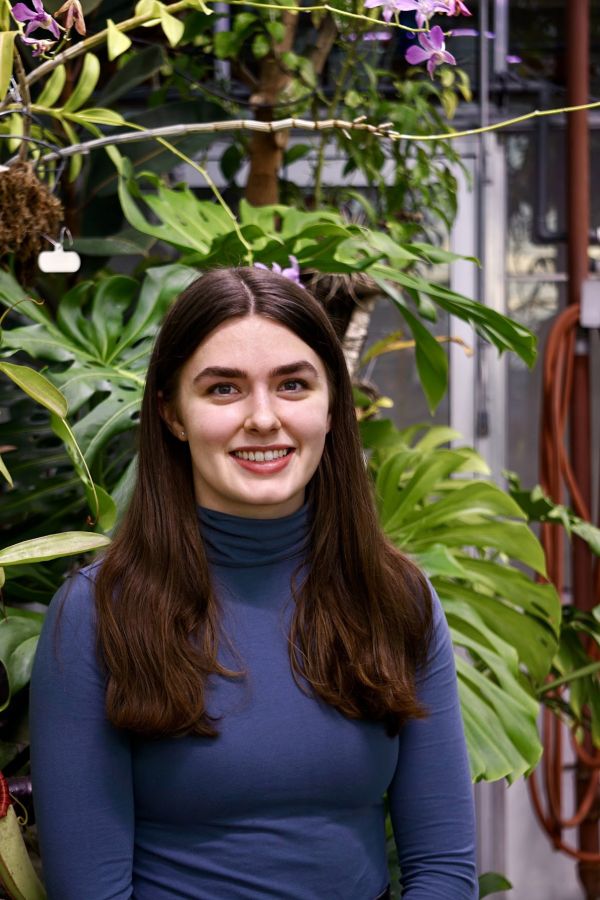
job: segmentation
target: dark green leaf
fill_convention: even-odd
[[[511,889],[512,885],[503,875],[493,872],[488,872],[479,876],[479,900],[483,900],[490,895],[498,892]]]

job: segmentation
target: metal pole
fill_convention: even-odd
[[[589,154],[589,130],[587,110],[570,113],[567,120],[567,154],[568,288],[568,304],[580,304],[582,285],[589,272],[590,183]],[[573,390],[570,407],[570,437],[574,474],[586,505],[591,509],[591,425],[589,343],[587,334],[582,328],[577,336],[573,378]],[[567,101],[569,105],[587,103],[589,99],[589,0],[572,0],[567,6]],[[572,581],[574,604],[587,611],[594,606],[591,553],[583,542],[574,537],[572,553]],[[598,802],[578,829],[580,850],[597,853],[600,847],[598,828]],[[578,865],[579,876],[588,900],[600,898],[600,866],[580,861]],[[576,788],[578,800],[582,799],[591,778],[590,770],[579,761],[576,773]]]

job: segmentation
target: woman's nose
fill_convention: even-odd
[[[246,420],[243,427],[250,431],[258,431],[262,432],[276,430],[280,428],[280,422],[274,407],[274,402],[270,395],[258,395],[250,397],[250,404]]]

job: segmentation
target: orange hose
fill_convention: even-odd
[[[540,479],[542,487],[555,503],[563,503],[565,488],[569,493],[571,507],[580,518],[591,521],[591,513],[578,486],[565,444],[565,436],[571,404],[576,334],[579,323],[580,306],[573,303],[557,316],[548,338],[543,367],[543,397],[540,436]],[[549,708],[543,712],[542,733],[544,752],[541,769],[543,793],[540,788],[538,773],[533,773],[529,779],[530,796],[537,818],[556,849],[577,860],[600,865],[600,853],[579,850],[563,840],[562,830],[582,825],[598,800],[598,789],[600,782],[600,751],[588,749],[572,740],[577,760],[591,771],[584,793],[570,816],[563,813],[563,783],[565,775],[563,756],[564,725]],[[540,538],[546,554],[548,577],[562,597],[564,593],[564,533],[557,524],[541,523]],[[593,579],[596,595],[600,600],[600,560],[595,560]],[[592,658],[598,659],[597,647],[590,641],[587,650]],[[555,694],[560,697],[560,687]]]

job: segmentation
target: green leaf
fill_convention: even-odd
[[[592,523],[579,520],[572,525],[572,532],[586,542],[589,547],[595,554],[600,556],[600,529],[595,526]]]
[[[7,677],[8,689],[0,698],[0,711],[5,710],[10,701],[12,695],[22,688],[29,680],[34,655],[41,628],[41,622],[19,617],[8,617],[0,621],[0,663],[3,667]]]
[[[118,30],[112,19],[107,19],[107,54],[110,61],[112,61],[128,50],[132,43],[131,39],[125,34]]]
[[[427,426],[426,434],[414,444],[414,449],[419,450],[424,452],[436,449],[443,444],[461,439],[461,434],[454,429],[447,426]],[[465,448],[453,448],[462,452]],[[469,451],[474,453],[471,448],[467,448]]]
[[[198,10],[203,13],[207,16],[212,16],[213,12],[211,8],[204,3],[204,0],[188,0],[188,6],[192,6],[193,8]]]
[[[101,107],[109,107],[115,100],[126,94],[135,87],[145,82],[160,71],[166,60],[165,51],[161,45],[152,45],[135,52],[112,77],[99,93],[98,100]]]
[[[124,316],[138,293],[138,284],[136,280],[127,276],[115,275],[101,281],[95,292],[92,304],[91,320],[95,334],[95,341],[101,360],[107,360],[121,337],[124,325]]]
[[[224,152],[221,157],[220,164],[221,172],[227,181],[231,181],[235,177],[241,166],[244,158],[240,147],[236,144],[231,144]]]
[[[430,412],[432,416],[446,393],[448,382],[448,359],[445,350],[421,322],[404,307],[400,311],[410,328],[416,343],[415,350],[417,368],[422,386],[427,400]]]
[[[546,569],[544,552],[533,532],[524,524],[516,522],[488,522],[475,525],[467,525],[459,524],[443,531],[443,542],[448,546],[470,546],[485,549],[494,549],[530,567],[546,578]],[[410,548],[416,552],[423,550],[430,543],[439,542],[442,536],[433,531],[429,536],[417,539]]]
[[[75,346],[86,351],[94,357],[97,349],[93,340],[90,322],[83,314],[82,310],[93,288],[92,282],[84,281],[77,284],[63,296],[58,307],[56,321],[61,330],[73,341]]]
[[[73,245],[74,249],[83,254],[90,256],[138,256],[136,255],[147,256],[150,249],[155,242],[150,238],[140,234],[132,229],[124,229],[123,231],[109,237],[90,237],[76,238]]]
[[[190,283],[198,277],[198,272],[193,268],[177,264],[150,268],[147,272],[140,293],[139,297],[132,315],[123,329],[117,347],[118,352],[132,344],[145,335],[154,333],[171,303]]]
[[[3,460],[0,455],[0,473],[11,486],[13,486],[13,482],[10,473]]]
[[[5,31],[0,33],[0,101],[4,98],[8,91],[12,74],[13,62],[14,42],[18,32],[14,31]]]
[[[160,10],[161,3],[157,0],[138,0],[134,10],[134,14],[136,17],[147,16],[158,17]]]
[[[88,108],[84,109],[80,109],[76,112],[67,112],[66,116],[72,120],[84,125],[89,124],[94,124],[112,126],[123,125],[127,124],[124,118],[117,112],[109,109],[99,108]]]
[[[48,79],[36,101],[36,105],[51,108],[57,103],[62,93],[66,79],[66,70],[63,64],[56,67]]]
[[[502,875],[494,872],[487,872],[479,876],[479,900],[482,900],[491,894],[512,888],[512,884]]]
[[[512,349],[530,368],[536,360],[536,337],[529,329],[492,309],[460,295],[446,287],[430,282],[415,274],[409,274],[378,262],[369,269],[371,275],[396,282],[407,288],[424,293],[432,298],[446,311],[469,323],[486,339],[497,347],[500,352]]]
[[[107,536],[88,532],[67,532],[28,540],[13,545],[0,551],[0,565],[6,567],[28,563],[34,563],[93,551],[108,545],[111,541]]]
[[[398,483],[395,487],[395,499],[385,508],[390,510],[390,516],[385,518],[382,522],[386,531],[390,533],[395,529],[402,526],[404,519],[413,508],[426,497],[439,480],[447,477],[455,470],[462,460],[460,454],[451,450],[441,450],[434,455],[423,458],[408,481],[400,490]],[[394,496],[393,485],[384,489],[388,491]],[[379,478],[377,485],[379,491]]]
[[[468,573],[450,549],[441,544],[436,544],[419,554],[415,554],[415,560],[418,564],[428,575],[431,579],[437,576],[444,576],[448,578],[463,578],[468,577]]]
[[[29,367],[0,361],[0,370],[5,374],[27,394],[38,403],[58,416],[63,417],[67,415],[67,404],[61,392],[42,375]]]
[[[69,165],[69,179],[71,182],[76,180],[81,170],[83,162],[83,158],[82,154],[75,154],[71,159]],[[79,141],[75,130],[69,121],[63,116],[60,117],[60,122],[71,145],[76,145]]]
[[[11,688],[11,694],[17,693],[22,688],[29,683],[36,649],[39,638],[39,634],[35,634],[25,640],[16,647],[5,662],[2,660],[7,670],[8,677]]]
[[[185,28],[184,23],[169,13],[162,3],[160,6],[160,21],[162,29],[171,47],[176,46],[183,35]]]
[[[502,516],[525,519],[525,515],[517,503],[507,494],[494,484],[482,480],[464,484],[450,495],[442,498],[422,509],[414,509],[402,518],[402,528],[416,535],[444,524],[455,522],[459,520],[465,522],[467,517],[483,515],[495,517]]]
[[[76,87],[65,103],[63,109],[72,112],[80,109],[89,98],[96,87],[100,73],[100,63],[98,59],[94,54],[87,52],[84,56],[82,69]]]
[[[270,52],[271,48],[269,41],[264,34],[257,34],[252,41],[252,51],[256,59],[262,59]]]
[[[553,585],[534,582],[516,569],[487,560],[477,559],[467,556],[461,557],[460,562],[462,568],[469,573],[472,582],[475,586],[479,585],[488,590],[494,591],[511,603],[517,610],[522,610],[547,622],[551,627],[555,635],[559,634],[561,618],[561,603],[559,595]]]
[[[0,0],[0,32],[8,31],[11,23],[11,3],[7,0]],[[0,766],[0,771],[4,767]]]
[[[596,661],[570,672],[563,676],[545,684],[544,684],[539,693],[544,694],[553,691],[560,686],[568,684],[577,679],[585,677],[594,674],[600,670],[600,662]]]
[[[214,46],[215,56],[219,59],[226,59],[234,54],[238,43],[237,37],[229,31],[218,31],[214,37]]]
[[[74,425],[73,434],[73,441],[82,448],[87,464],[93,465],[96,456],[108,441],[118,434],[130,429],[141,406],[141,390],[127,390],[120,387],[113,387],[111,394]]]
[[[495,781],[506,777],[514,780],[513,773],[517,772],[521,774],[527,770],[528,766],[506,735],[502,724],[495,712],[481,697],[478,691],[474,690],[469,681],[460,678],[462,665],[470,672],[470,667],[461,661],[459,657],[455,657],[459,674],[458,685],[463,719],[471,768],[471,774],[474,781]]]
[[[357,91],[353,89],[347,91],[344,97],[344,104],[353,110],[363,104],[364,100],[363,96]]]
[[[265,21],[265,26],[270,36],[275,44],[280,44],[284,40],[286,32],[285,25],[279,21]]]
[[[46,361],[61,362],[72,360],[74,355],[74,345],[56,329],[42,323],[27,326],[3,330],[3,346],[17,349],[26,353],[35,358],[42,358]]]
[[[51,421],[51,426],[54,433],[61,439],[77,473],[85,488],[91,510],[95,520],[100,524],[99,520],[103,512],[107,515],[111,525],[114,521],[114,510],[109,507],[102,510],[100,504],[96,487],[92,479],[86,460],[73,432],[65,419],[52,414]]]
[[[458,261],[464,261],[471,262],[476,265],[480,266],[479,260],[475,257],[465,256],[453,252],[441,247],[418,241],[411,241],[410,246],[411,251],[419,253],[426,261],[433,263],[450,263]]]

